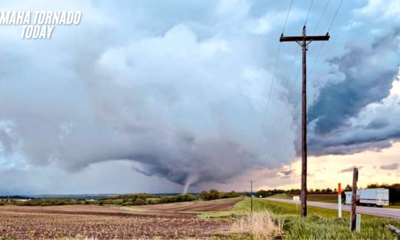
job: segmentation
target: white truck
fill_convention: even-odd
[[[389,205],[389,190],[387,189],[381,188],[377,188],[371,189],[373,188],[369,189],[358,189],[357,192],[357,203],[358,205],[377,206],[385,206]],[[345,204],[349,204],[350,206],[352,199],[352,192],[350,191],[346,191],[345,194]]]

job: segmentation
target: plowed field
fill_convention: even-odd
[[[112,206],[98,206],[86,205],[39,207],[5,206],[0,206],[0,239],[38,239],[73,238],[120,239],[180,239],[184,238],[205,239],[210,239],[213,235],[225,232],[229,227],[229,220],[211,220],[200,219],[196,217],[197,213],[208,211],[227,210],[242,199],[215,200],[214,201],[164,204],[140,207],[124,208]]]

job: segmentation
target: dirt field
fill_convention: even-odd
[[[200,212],[221,211],[228,210],[237,203],[243,199],[241,198],[236,198],[232,199],[226,199],[210,201],[203,201],[185,202],[169,204],[161,204],[149,206],[150,205],[137,207],[133,209],[140,209],[152,212],[160,212],[164,213],[169,212],[185,214],[186,213],[196,213]]]
[[[242,199],[230,199],[205,202],[176,203],[130,208],[123,208],[111,206],[91,206],[87,205],[67,206],[35,207],[9,206],[0,206],[0,239],[49,239],[70,237],[71,238],[81,238],[88,237],[100,239],[177,239],[186,238],[207,239],[211,237],[215,234],[222,233],[228,229],[230,223],[226,220],[205,220],[196,218],[196,212],[227,210]]]

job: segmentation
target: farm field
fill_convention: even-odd
[[[201,219],[196,216],[201,212],[227,210],[243,199],[241,198],[203,202],[177,203],[139,207],[126,207],[86,205],[39,207],[15,206],[0,206],[0,239],[48,239],[83,238],[87,237],[98,239],[180,239],[185,238],[208,239],[216,234],[220,234],[228,230],[231,220],[227,219]]]
[[[0,206],[0,239],[121,239],[248,239],[391,239],[397,239],[397,236],[388,231],[384,226],[389,223],[400,228],[400,220],[362,215],[362,233],[350,233],[349,228],[349,213],[343,211],[343,219],[338,219],[336,210],[308,206],[309,217],[303,219],[299,217],[300,211],[299,207],[295,204],[272,201],[267,201],[263,199],[253,199],[254,214],[249,214],[250,206],[250,198],[235,198],[210,201],[199,201],[152,205],[123,207],[109,205],[105,206],[89,205],[51,206],[47,207],[35,206]],[[252,227],[258,225],[258,230]]]

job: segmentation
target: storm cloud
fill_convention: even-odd
[[[320,96],[316,102],[310,109],[309,122],[316,120],[315,132],[319,134],[326,134],[345,125],[350,118],[358,115],[361,110],[368,105],[379,101],[388,96],[394,80],[398,73],[399,59],[399,54],[398,47],[400,43],[400,29],[396,29],[394,32],[377,39],[369,46],[354,46],[348,47],[348,52],[342,56],[331,59],[330,64],[336,67],[343,76],[343,79],[337,83],[331,83],[322,88],[319,94]],[[379,61],[379,59],[385,59],[385,61]],[[373,128],[373,125],[368,126]]]
[[[50,41],[20,40],[20,26],[4,26],[0,41],[3,53],[0,59],[0,118],[1,164],[9,176],[35,167],[45,169],[51,166],[77,175],[94,166],[111,166],[113,162],[128,161],[132,170],[146,176],[160,177],[186,187],[214,183],[223,184],[256,169],[269,169],[269,175],[288,178],[293,170],[275,171],[295,158],[300,127],[295,105],[289,97],[291,89],[300,94],[296,84],[285,84],[289,79],[287,66],[292,63],[294,46],[283,46],[275,77],[274,70],[280,36],[289,4],[275,3],[266,4],[262,1],[185,1],[173,2],[122,1],[114,5],[107,1],[70,1],[62,4],[63,11],[82,11],[82,20],[79,26],[57,26]],[[309,122],[310,131],[309,140],[311,154],[318,155],[351,153],[371,149],[379,150],[391,145],[390,140],[400,138],[397,118],[392,112],[400,111],[397,98],[389,93],[399,66],[398,56],[399,32],[394,26],[389,25],[390,32],[367,35],[368,29],[360,28],[369,40],[361,46],[354,44],[342,49],[348,41],[337,35],[329,49],[340,49],[327,55],[327,62],[322,62],[316,70],[323,83],[311,90]],[[308,9],[300,4],[293,7],[286,29],[288,33],[299,33]],[[55,10],[61,7],[50,0],[43,9],[41,1],[29,1],[30,4],[18,5],[12,0],[3,3],[4,10]],[[309,20],[309,28],[314,28],[325,4],[316,2]],[[344,27],[353,26],[345,17],[338,17],[336,30],[345,35]],[[320,27],[327,27],[336,9],[330,6]],[[354,12],[344,7],[342,14],[358,18]],[[267,101],[270,106],[264,123]],[[354,2],[353,8],[364,7]],[[106,174],[106,168],[98,168]]]
[[[383,165],[379,168],[381,169],[386,170],[394,170],[398,169],[399,165],[398,163],[395,163],[387,165]]]
[[[398,117],[393,113],[398,111],[398,96],[389,96],[394,82],[398,79],[400,60],[400,30],[396,29],[385,36],[375,39],[370,46],[349,46],[347,51],[343,56],[331,59],[330,63],[338,72],[342,79],[338,82],[328,83],[319,91],[319,97],[314,104],[310,107],[309,124],[312,128],[312,134],[309,141],[311,153],[316,155],[331,154],[342,154],[359,152],[367,149],[372,150],[390,146],[390,140],[399,140],[400,134],[397,121]],[[381,108],[386,110],[380,110],[381,114],[375,114],[372,110],[367,114],[369,108]],[[390,109],[382,105],[390,103]],[[385,61],[378,60],[385,59]]]

